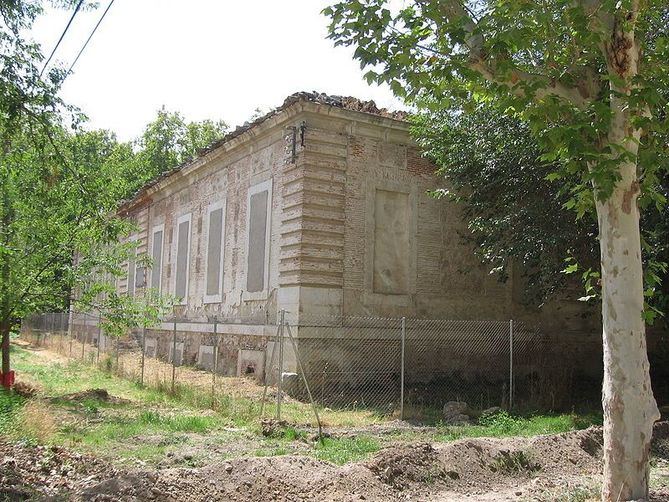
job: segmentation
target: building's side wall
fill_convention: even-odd
[[[407,125],[381,117],[312,104],[300,104],[272,124],[260,128],[228,151],[210,154],[195,168],[179,173],[166,185],[152,192],[132,214],[140,227],[137,237],[141,250],[151,253],[154,228],[163,231],[161,291],[170,295],[175,293],[176,240],[178,223],[190,213],[187,301],[175,309],[178,317],[203,320],[213,315],[263,324],[276,321],[278,310],[287,309],[289,322],[307,324],[332,316],[354,316],[489,320],[517,319],[540,324],[542,330],[556,337],[556,344],[585,362],[598,358],[598,334],[581,305],[559,301],[539,311],[523,306],[518,300],[516,276],[503,284],[482,265],[461,235],[467,231],[458,205],[446,199],[436,199],[427,193],[442,185],[409,137]],[[248,239],[250,197],[268,185],[271,189],[267,270],[263,291],[247,291]],[[224,201],[223,287],[221,297],[212,299],[206,292],[208,231],[208,215],[212,205]],[[268,341],[259,337],[257,348],[250,333],[243,347],[233,348],[225,357],[233,361],[235,350],[258,348]],[[155,271],[148,271],[146,283],[150,285]],[[354,361],[360,354],[350,353],[347,360]],[[444,358],[435,350],[435,362]],[[122,280],[118,289],[128,291]],[[167,330],[155,333],[168,337]],[[255,274],[253,282],[264,281]]]
[[[144,210],[148,216],[138,221],[142,228],[142,249],[152,253],[154,230],[163,230],[162,265],[161,270],[151,269],[147,275],[147,284],[151,284],[151,274],[160,273],[160,289],[163,294],[175,295],[176,288],[178,222],[190,214],[187,295],[177,308],[179,316],[199,319],[213,315],[230,318],[255,316],[261,321],[275,316],[276,291],[278,284],[278,267],[282,196],[277,186],[283,164],[285,144],[282,131],[276,130],[208,163],[195,172],[184,176],[154,194]],[[247,262],[249,217],[248,213],[250,192],[259,188],[269,191],[269,220],[267,254],[263,265],[266,272],[262,290],[251,292],[247,291]],[[222,205],[224,213],[222,259],[223,267],[222,292],[216,297],[206,292],[209,215],[212,208]],[[125,286],[121,283],[120,290],[125,292]],[[258,256],[252,264],[258,265]]]
[[[540,351],[530,356],[547,363],[565,361],[556,354],[563,354],[575,364],[569,365],[573,374],[585,372],[596,379],[601,372],[601,344],[597,313],[578,301],[556,300],[539,309],[522,304],[520,275],[512,270],[510,278],[503,283],[482,264],[464,238],[467,228],[459,206],[446,198],[436,199],[427,193],[443,186],[443,182],[434,173],[434,166],[421,156],[419,150],[412,142],[405,126],[384,119],[333,111],[307,114],[305,145],[302,155],[303,175],[312,178],[308,191],[301,194],[305,203],[301,224],[310,231],[301,233],[299,242],[305,243],[304,235],[309,237],[309,246],[302,245],[300,257],[290,261],[293,270],[299,270],[300,319],[305,325],[330,315],[508,321],[514,319],[536,327],[550,338]],[[351,362],[360,355],[354,350],[343,358]],[[444,355],[434,350],[435,361],[444,365]]]
[[[441,187],[442,183],[434,174],[434,166],[420,156],[418,149],[412,144],[407,130],[385,128],[365,123],[355,123],[347,142],[348,163],[345,192],[344,299],[342,312],[346,315],[402,316],[427,318],[480,319],[496,319],[508,312],[511,299],[511,285],[500,283],[481,266],[460,235],[466,229],[457,206],[448,200],[435,198],[427,193]]]

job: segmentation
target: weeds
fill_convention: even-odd
[[[494,472],[499,472],[504,474],[513,475],[525,472],[532,473],[537,472],[541,467],[538,463],[534,462],[526,452],[522,451],[511,451],[503,450],[496,455],[489,467]]]
[[[570,415],[515,417],[503,412],[481,418],[478,424],[456,427],[439,425],[436,434],[416,429],[396,435],[379,438],[364,434],[354,437],[327,438],[313,446],[306,440],[308,433],[298,427],[287,425],[268,438],[263,437],[259,428],[260,404],[255,384],[222,379],[212,401],[211,389],[177,383],[173,394],[168,384],[156,387],[144,387],[79,361],[63,362],[62,357],[45,352],[39,355],[13,346],[15,364],[21,379],[34,383],[40,389],[35,404],[25,411],[27,400],[0,390],[0,433],[5,435],[11,430],[14,437],[20,436],[33,441],[67,445],[116,458],[158,461],[179,450],[195,444],[243,444],[242,449],[233,446],[234,453],[268,456],[302,452],[339,465],[362,459],[376,452],[389,441],[429,440],[448,441],[462,437],[532,435],[566,431],[585,427],[597,421],[598,417],[581,417]],[[380,421],[380,415],[365,409],[327,410],[327,425],[349,425],[360,427]],[[307,424],[312,420],[312,412],[307,404],[287,400],[282,406],[283,418],[293,424]],[[67,395],[96,388],[106,389],[109,394],[125,401],[90,398],[72,399]],[[522,457],[501,461],[500,469],[524,466]],[[32,429],[25,427],[26,422],[43,423]],[[228,455],[226,447],[217,450],[216,455]],[[59,417],[48,424],[44,416]],[[271,414],[271,403],[266,413]],[[226,430],[235,425],[235,431]]]
[[[586,486],[578,486],[562,491],[545,494],[549,498],[544,499],[553,502],[585,502],[599,500],[600,496],[600,487],[593,483],[593,484]]]
[[[14,428],[13,435],[38,443],[43,443],[47,442],[57,433],[58,429],[53,410],[47,403],[36,400],[28,400],[17,413]]]
[[[513,416],[504,411],[481,417],[477,425],[455,426],[449,426],[441,427],[442,432],[438,433],[435,438],[438,441],[450,441],[470,437],[496,437],[529,436],[567,432],[572,430],[586,428],[592,425],[597,425],[601,423],[601,417],[597,415],[589,415],[581,416],[572,414],[550,415],[537,415],[526,417]]]
[[[13,429],[16,418],[16,414],[20,410],[24,403],[25,399],[0,387],[0,435],[5,436],[9,434]]]
[[[326,438],[321,442],[315,443],[315,455],[318,459],[328,461],[338,465],[342,465],[349,462],[360,460],[377,451],[381,448],[380,444],[374,439],[368,436],[360,436],[353,438]]]

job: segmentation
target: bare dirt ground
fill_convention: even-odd
[[[51,448],[0,442],[0,499],[16,500],[50,497],[54,499],[144,501],[152,500],[191,501],[227,500],[236,501],[355,501],[359,500],[398,501],[572,501],[595,500],[601,467],[601,428],[591,428],[586,430],[531,438],[467,439],[437,445],[421,442],[387,447],[365,461],[338,466],[308,457],[296,455],[272,457],[238,457],[197,468],[127,469],[61,448]],[[669,423],[665,422],[655,426],[652,501],[669,501]]]
[[[0,440],[0,500],[36,500],[205,501],[215,500],[252,501],[489,501],[579,502],[597,499],[601,465],[601,429],[595,428],[561,434],[530,437],[464,439],[447,443],[434,443],[432,428],[423,427],[419,438],[411,425],[400,421],[330,429],[332,436],[353,439],[371,435],[383,448],[367,459],[339,466],[313,457],[313,427],[299,426],[307,434],[282,446],[285,453],[260,456],[252,452],[266,445],[259,435],[234,426],[202,434],[184,433],[170,435],[174,441],[155,462],[131,461],[112,449],[103,459],[95,449],[94,455],[59,446],[46,447]],[[669,501],[669,421],[656,424],[653,446],[653,467],[651,473],[651,501]],[[70,409],[46,408],[59,411],[51,418],[61,424],[73,420],[98,421],[131,411],[122,406],[102,407],[90,416],[78,416],[80,405]],[[79,404],[91,399],[107,403],[127,401],[109,394],[103,389],[91,389],[58,396],[58,400]],[[152,433],[131,436],[125,441],[142,446],[164,443],[169,437]],[[34,355],[47,363],[66,363],[68,357],[39,349]],[[48,404],[48,396],[36,396],[31,401]],[[254,384],[250,383],[241,393],[250,392]],[[199,410],[203,416],[214,411]]]

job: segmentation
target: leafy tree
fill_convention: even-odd
[[[63,309],[69,304],[73,287],[93,288],[111,274],[118,274],[129,250],[117,243],[129,230],[129,224],[113,216],[118,201],[127,194],[134,181],[130,174],[135,156],[130,145],[119,144],[113,135],[103,131],[85,132],[79,127],[85,117],[61,101],[57,93],[67,73],[56,67],[50,70],[43,80],[40,75],[43,58],[39,46],[22,38],[43,8],[40,1],[0,2],[3,25],[0,31],[0,147],[0,337],[2,341],[2,374],[10,370],[9,334],[22,317],[32,312]],[[109,307],[120,306],[120,302],[106,302]],[[58,2],[68,8],[72,2]],[[76,250],[79,259],[72,260]]]
[[[603,405],[604,417],[604,465],[603,500],[628,500],[648,497],[648,456],[653,423],[660,416],[651,389],[645,337],[643,276],[638,208],[667,202],[658,188],[662,170],[666,170],[666,103],[660,91],[669,85],[669,13],[665,0],[556,0],[549,2],[466,0],[416,0],[394,10],[386,0],[353,0],[340,2],[324,11],[331,18],[330,35],[339,45],[355,46],[355,57],[368,69],[368,80],[389,84],[393,91],[421,108],[466,108],[477,102],[486,102],[507,113],[516,114],[528,123],[540,141],[544,161],[559,161],[552,176],[572,192],[566,205],[582,215],[594,204],[598,222],[601,270],[604,361]]]
[[[570,195],[545,178],[558,167],[540,160],[542,152],[527,125],[516,118],[502,115],[490,107],[481,107],[470,113],[453,113],[448,109],[416,115],[413,131],[426,155],[439,167],[438,173],[445,178],[449,188],[435,192],[435,196],[445,196],[461,204],[469,232],[460,237],[472,244],[480,259],[506,280],[511,262],[517,263],[525,281],[525,302],[540,304],[552,295],[564,289],[568,278],[565,274],[565,258],[571,257],[584,269],[597,266],[596,222],[584,217],[574,222],[573,211],[563,207]]]
[[[448,182],[448,189],[437,191],[434,195],[448,197],[462,205],[469,232],[461,237],[471,243],[483,262],[505,280],[511,263],[519,264],[524,281],[524,296],[527,303],[541,304],[555,294],[574,293],[575,275],[585,280],[586,292],[582,300],[599,298],[596,283],[599,260],[597,245],[597,224],[594,207],[581,218],[575,220],[573,210],[565,207],[571,196],[567,187],[579,181],[575,177],[570,184],[552,182],[547,177],[561,167],[555,163],[542,161],[540,157],[544,154],[529,126],[518,118],[500,114],[491,106],[480,106],[469,112],[445,110],[426,111],[415,116],[412,133],[418,140],[423,150],[439,168],[438,172]],[[642,253],[646,278],[647,320],[652,321],[659,315],[662,324],[666,324],[669,289],[666,266],[669,261],[669,205],[650,205],[642,215],[641,225],[643,241]],[[669,191],[669,173],[665,173],[658,189],[666,196]]]
[[[41,58],[38,47],[22,39],[21,33],[29,28],[40,11],[40,5],[32,2],[1,2],[0,13],[3,20],[3,27],[0,31],[0,55],[2,70],[0,74],[0,135],[2,139],[0,158],[0,333],[2,340],[2,373],[9,371],[9,332],[19,314],[19,307],[28,303],[31,290],[36,292],[34,299],[35,303],[49,294],[40,287],[44,277],[55,275],[55,271],[49,270],[54,258],[49,256],[44,263],[30,269],[27,276],[17,272],[29,269],[27,262],[35,255],[32,247],[26,247],[24,252],[16,245],[18,240],[23,240],[31,230],[36,230],[34,223],[28,220],[23,228],[18,222],[23,220],[24,213],[33,214],[43,207],[39,203],[32,207],[25,199],[26,185],[35,190],[27,193],[44,192],[57,174],[49,164],[42,164],[46,148],[51,148],[51,129],[63,107],[57,96],[57,81],[63,76],[53,71],[46,82],[40,79],[37,64]],[[27,162],[32,162],[33,169],[26,169]],[[36,187],[30,186],[32,181],[40,181]],[[34,141],[37,135],[41,136],[41,141]],[[47,226],[39,230],[51,230]]]
[[[222,137],[227,129],[227,125],[222,121],[215,122],[210,120],[187,122],[179,112],[169,112],[163,107],[158,112],[155,120],[148,124],[141,137],[136,141],[137,155],[137,188],[143,184],[194,157],[203,149]]]

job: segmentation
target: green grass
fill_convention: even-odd
[[[21,408],[24,402],[23,398],[0,387],[0,436],[7,436],[15,427],[16,414]]]
[[[181,395],[170,395],[157,389],[145,388],[75,360],[64,364],[40,360],[29,351],[13,346],[12,350],[13,364],[19,376],[26,375],[30,381],[40,387],[40,397],[44,399],[45,414],[55,412],[70,419],[58,424],[57,432],[49,439],[49,443],[78,447],[103,454],[110,452],[121,457],[144,459],[154,459],[165,453],[165,445],[176,442],[173,437],[179,434],[207,434],[239,422],[247,425],[248,419],[243,415],[232,416],[238,410],[229,410],[225,413],[214,413],[209,410],[204,413]],[[13,394],[0,390],[0,432],[15,439],[32,439],[30,428],[15,419],[25,400]],[[74,401],[63,397],[92,388],[104,388],[111,395],[128,400],[120,403],[94,399]],[[136,438],[147,435],[163,436],[166,444],[156,445],[137,443]]]
[[[119,458],[127,460],[139,460],[145,462],[157,462],[164,458],[168,448],[164,445],[141,444],[134,447],[130,447],[119,449],[116,453]]]
[[[453,426],[443,426],[433,439],[437,441],[451,441],[463,438],[486,437],[535,436],[537,435],[561,433],[584,428],[594,425],[601,425],[601,416],[596,414],[586,415],[565,414],[547,415],[513,416],[504,411],[488,417],[482,417],[477,425]]]
[[[16,346],[12,346],[13,363],[20,379],[34,384],[40,388],[38,399],[29,401],[0,390],[0,434],[14,438],[64,445],[113,458],[130,459],[157,462],[182,449],[196,446],[206,453],[206,444],[233,444],[232,452],[237,455],[273,456],[294,453],[308,454],[339,465],[364,459],[390,442],[423,441],[451,441],[460,438],[522,436],[564,432],[600,423],[602,418],[594,415],[580,416],[576,414],[512,416],[504,412],[480,419],[477,425],[457,426],[437,425],[436,429],[418,429],[380,437],[369,434],[329,438],[311,445],[306,431],[297,426],[286,426],[268,439],[260,434],[259,418],[260,402],[246,397],[232,397],[222,392],[217,393],[213,412],[210,391],[179,385],[174,395],[166,388],[147,388],[113,375],[94,366],[75,360],[64,363],[46,358]],[[369,424],[370,410],[328,411],[326,418],[339,425],[363,426]],[[283,403],[284,417],[291,423],[309,423],[312,417],[310,407],[301,403]],[[110,395],[128,400],[123,402],[88,399],[74,401],[66,395],[93,388],[105,388]],[[32,417],[52,423],[54,432],[39,437],[28,425],[23,405],[28,401]],[[264,415],[271,415],[274,409],[269,402]],[[229,455],[228,450],[223,447],[217,455]],[[200,460],[206,463],[210,456],[205,453]],[[240,430],[229,431],[230,425]],[[382,420],[377,415],[373,423]]]
[[[111,395],[152,406],[166,406],[172,408],[210,410],[212,405],[210,393],[184,385],[177,385],[175,394],[171,394],[168,389],[144,387],[136,383],[118,377],[77,360],[72,360],[65,364],[53,363],[48,365],[36,359],[29,351],[13,346],[13,365],[19,375],[27,374],[42,387],[44,395],[54,398],[52,402],[68,406],[63,400],[58,400],[61,396],[94,388],[105,388]],[[247,426],[256,421],[259,414],[260,404],[244,398],[232,398],[224,395],[217,396],[215,408],[219,415],[228,419],[229,425]],[[91,408],[119,406],[97,401],[86,402]]]
[[[125,418],[117,418],[92,427],[65,429],[63,440],[90,445],[103,446],[111,442],[143,435],[163,435],[168,436],[174,433],[192,433],[205,434],[221,428],[224,424],[220,417],[214,416],[181,415],[167,416],[162,416],[158,413],[153,411],[142,411],[138,416]]]
[[[372,437],[362,435],[354,438],[326,438],[321,442],[315,443],[315,455],[317,459],[328,461],[338,465],[342,465],[346,463],[361,460],[378,451],[381,447],[380,443]]]
[[[239,427],[246,427],[255,423],[259,418],[261,405],[259,401],[243,397],[234,397],[218,392],[213,399],[209,390],[180,383],[176,383],[174,395],[170,392],[172,386],[165,384],[156,387],[142,386],[137,383],[115,376],[94,366],[78,360],[72,360],[64,364],[55,363],[47,364],[38,360],[27,350],[12,345],[13,364],[19,376],[27,374],[43,388],[43,393],[56,399],[60,396],[95,388],[105,388],[111,395],[134,401],[140,401],[151,406],[164,406],[205,410],[213,410],[229,420],[230,424]],[[282,410],[285,418],[294,423],[309,423],[314,421],[313,411],[307,403],[283,403]],[[343,420],[355,425],[355,418],[362,414],[343,413]],[[267,403],[265,413],[272,414],[273,403]],[[96,406],[104,407],[104,403],[90,403]]]
[[[282,456],[288,454],[292,452],[285,446],[282,445],[268,448],[263,448],[257,449],[252,452],[252,456],[257,457],[263,457]]]

